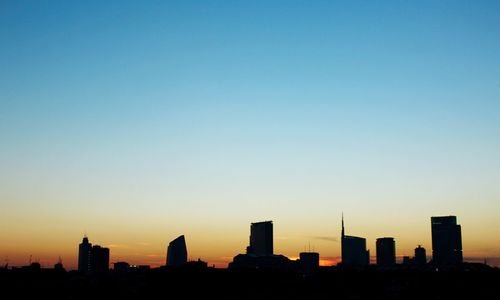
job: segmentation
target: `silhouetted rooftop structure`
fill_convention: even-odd
[[[247,268],[234,268],[224,269],[189,267],[185,265],[179,268],[155,268],[143,271],[136,270],[128,272],[91,273],[84,276],[79,272],[57,272],[53,269],[40,269],[22,268],[0,269],[0,285],[2,299],[82,299],[100,298],[121,299],[153,299],[168,291],[167,299],[259,299],[263,300],[280,299],[350,299],[479,299],[497,299],[500,292],[500,270],[481,264],[464,264],[436,269],[431,266],[418,268],[399,265],[381,272],[374,268],[367,268],[362,271],[348,271],[334,267],[320,267],[309,276],[305,276],[285,257],[276,257],[273,261],[266,257],[253,256],[264,264],[252,264]],[[291,264],[289,268],[280,267],[287,263]],[[277,268],[275,261],[283,260]]]
[[[414,250],[414,263],[417,265],[425,265],[427,262],[426,251],[425,247],[424,249],[421,245],[417,245],[419,246]]]
[[[292,267],[292,262],[286,256],[282,255],[278,255],[258,256],[251,254],[239,254],[234,257],[232,262],[227,266],[230,268],[242,268],[257,269],[266,268],[283,269]]]
[[[320,258],[319,253],[315,252],[301,252],[299,255],[299,262],[298,260],[300,271],[304,273],[310,273],[316,270],[319,266]]]
[[[59,257],[58,262],[54,265],[54,269],[58,271],[65,271],[62,261],[61,257]]]
[[[124,272],[129,271],[130,267],[129,263],[125,262],[116,262],[112,265],[114,265],[113,270],[119,272]]]
[[[189,261],[183,265],[185,266],[184,267],[188,269],[205,269],[208,267],[208,263],[199,259],[197,260],[193,261]]]

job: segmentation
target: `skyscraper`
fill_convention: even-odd
[[[184,235],[181,235],[169,243],[169,245],[167,251],[167,258],[166,262],[167,266],[180,266],[186,263],[187,261],[187,249]]]
[[[94,272],[104,272],[109,270],[109,261],[110,253],[109,248],[102,247],[98,245],[94,245],[92,248],[91,255],[91,271]]]
[[[395,243],[394,238],[390,237],[386,237],[382,238],[378,238],[376,241],[376,258],[378,266],[386,267],[394,265],[396,262],[396,256]]]
[[[251,223],[250,244],[247,248],[247,254],[252,254],[258,256],[273,256],[273,225],[272,221],[264,221],[264,222]]]
[[[342,216],[342,225],[341,240],[341,244],[342,266],[365,266],[369,264],[369,252],[366,248],[366,239],[364,238],[353,236],[349,236],[345,235],[343,215]]]
[[[87,273],[91,270],[91,255],[92,245],[89,241],[87,237],[88,236],[84,236],[82,243],[79,244],[78,263],[78,271],[82,272]]]
[[[462,263],[463,259],[461,233],[461,226],[457,224],[456,216],[437,216],[435,217],[431,217],[432,243],[432,247],[433,263],[437,265],[453,265]]]

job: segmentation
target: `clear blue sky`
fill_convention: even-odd
[[[500,1],[19,1],[1,1],[0,6],[0,229],[0,238],[10,242],[0,253],[8,255],[17,244],[28,245],[34,235],[50,235],[58,224],[66,224],[60,235],[78,239],[85,229],[97,236],[103,229],[96,224],[119,224],[124,232],[151,221],[167,240],[178,233],[219,232],[229,224],[238,228],[238,235],[222,231],[228,239],[238,239],[230,253],[213,252],[210,259],[244,249],[249,222],[272,218],[291,244],[282,244],[286,253],[307,242],[303,236],[337,235],[341,211],[346,211],[348,227],[371,238],[381,235],[395,235],[409,250],[415,243],[412,228],[420,226],[418,237],[428,233],[431,214],[456,214],[463,225],[466,246],[479,256],[500,256],[500,240],[472,239],[486,229],[500,224]],[[326,244],[322,250],[334,257],[338,251],[337,246]],[[392,229],[390,225],[407,221],[409,228]],[[32,233],[29,223],[49,224]],[[115,234],[106,231],[100,243],[107,243]],[[200,242],[196,249],[211,248]]]

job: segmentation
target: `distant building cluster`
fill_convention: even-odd
[[[273,234],[273,221],[264,221],[250,224],[250,231],[249,244],[246,249],[246,254],[237,254],[229,264],[228,268],[287,268],[296,270],[309,274],[319,267],[320,255],[316,252],[305,252],[299,253],[299,259],[293,261],[283,255],[274,253]],[[432,259],[429,263],[434,267],[460,265],[463,261],[461,231],[461,226],[457,224],[457,216],[433,216],[431,220],[432,246]],[[365,238],[345,234],[344,216],[342,216],[341,233],[341,261],[338,266],[344,268],[362,268],[370,265],[370,252],[367,247]],[[78,270],[83,273],[92,273],[108,271],[109,267],[110,249],[91,244],[85,235],[79,246],[78,265]],[[166,267],[172,267],[191,266],[206,267],[207,263],[200,260],[189,262],[185,236],[181,235],[168,244],[166,256]],[[396,266],[396,240],[392,237],[381,237],[376,240],[376,265],[380,268],[390,268]],[[414,249],[414,257],[404,256],[401,264],[412,266],[424,266],[428,264],[425,248],[420,245]],[[143,269],[149,269],[149,266],[131,266],[125,262],[115,262],[114,271],[126,271],[132,268]],[[62,263],[58,262],[57,268],[62,269]]]
[[[230,268],[244,267],[249,268],[267,268],[271,267],[292,268],[310,272],[319,266],[319,253],[313,252],[304,252],[299,254],[299,261],[290,261],[286,256],[273,254],[273,225],[271,221],[251,223],[250,232],[250,244],[247,248],[247,253],[237,255],[229,265]],[[461,237],[461,227],[457,224],[455,216],[431,217],[433,257],[431,262],[434,267],[459,265],[463,262]],[[342,215],[341,238],[341,261],[338,267],[347,268],[361,268],[370,265],[370,252],[367,248],[365,238],[345,234],[344,219]],[[380,268],[390,268],[396,266],[396,243],[394,237],[381,237],[376,240],[376,265]],[[423,266],[427,264],[426,250],[420,245],[415,249],[414,257],[403,257],[403,264],[413,266]]]
[[[432,245],[433,253],[431,263],[436,266],[449,266],[461,264],[463,261],[461,235],[461,227],[457,223],[456,216],[439,216],[435,217],[431,217],[431,223]],[[366,248],[366,241],[364,238],[349,236],[345,235],[344,221],[342,216],[342,237],[341,241],[342,253],[342,260],[341,265],[346,267],[361,266],[365,266],[369,264],[369,252]],[[376,264],[380,267],[390,267],[396,265],[396,245],[393,237],[383,237],[376,240]],[[415,250],[413,259],[407,256],[403,258],[403,265],[423,266],[427,263],[426,250],[420,244]]]

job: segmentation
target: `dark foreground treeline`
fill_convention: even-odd
[[[266,270],[195,268],[163,268],[147,270],[132,270],[121,272],[110,272],[90,275],[51,269],[0,269],[0,299],[98,299],[103,298],[116,299],[304,299],[500,299],[500,270],[482,265],[471,265],[462,268],[436,271],[432,268],[422,269],[402,269],[378,270],[372,267],[362,270],[344,270],[328,267],[321,268],[309,275],[285,270]]]

